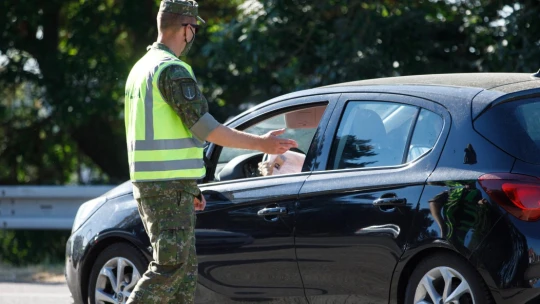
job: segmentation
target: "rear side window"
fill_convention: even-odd
[[[488,110],[474,121],[474,128],[482,135],[498,147],[510,154],[526,162],[540,164],[540,99],[530,99],[526,100],[509,102],[498,105]]]
[[[418,108],[413,106],[387,102],[352,101],[347,104],[333,142],[327,169],[369,168],[369,167],[392,166],[402,164],[410,131],[418,112]]]
[[[415,129],[411,141],[407,158],[407,162],[415,160],[432,150],[443,128],[443,121],[442,117],[428,110],[422,109],[419,115]]]

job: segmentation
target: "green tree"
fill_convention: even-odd
[[[15,2],[7,1],[0,3],[0,30],[0,84],[4,97],[0,105],[0,115],[2,123],[0,129],[0,184],[34,183],[39,184],[62,184],[76,179],[79,167],[88,167],[103,173],[96,176],[98,182],[120,182],[127,178],[127,163],[123,116],[123,97],[125,80],[131,67],[157,35],[155,21],[159,0],[138,1],[135,6],[132,1],[64,1],[54,0],[48,1],[24,0]],[[218,19],[235,4],[225,1],[214,1],[207,8],[219,10],[214,19]]]
[[[208,0],[200,2],[202,16],[209,22],[198,38],[187,61],[193,66],[214,114],[221,122],[246,107],[288,92],[345,81],[401,75],[482,71],[531,72],[539,68],[540,25],[534,21],[540,12],[540,2],[531,0],[509,1],[479,0],[472,1],[384,0],[363,1],[347,0],[309,1],[305,0],[253,0],[243,1]],[[0,184],[32,183],[37,184],[59,184],[81,181],[81,168],[91,168],[95,173],[94,182],[116,183],[128,179],[123,116],[123,97],[125,80],[131,67],[156,37],[155,21],[159,0],[142,0],[135,3],[125,0],[22,0],[0,2],[0,82]]]
[[[390,76],[438,73],[493,71],[500,72],[528,72],[540,67],[537,58],[539,39],[538,24],[533,22],[539,11],[540,5],[538,1],[524,1],[520,3],[504,1],[400,1],[384,0],[370,1],[336,0],[327,1],[285,0],[248,1],[239,7],[239,17],[223,27],[217,28],[210,43],[205,46],[204,53],[208,59],[207,72],[223,92],[220,97],[229,102],[251,100],[258,102],[287,92],[340,82]],[[536,66],[529,66],[535,61]]]

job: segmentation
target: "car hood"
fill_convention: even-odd
[[[101,196],[104,197],[108,200],[121,196],[133,193],[132,182],[128,180],[128,181],[125,182],[110,190]]]

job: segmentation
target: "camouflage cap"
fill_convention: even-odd
[[[163,0],[161,2],[159,12],[168,12],[177,14],[181,15],[190,16],[197,18],[200,22],[205,23],[205,22],[198,14],[198,3],[193,0]]]

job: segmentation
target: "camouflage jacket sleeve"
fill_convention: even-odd
[[[164,70],[161,75],[158,83],[160,91],[165,100],[177,114],[185,125],[196,137],[202,141],[206,140],[208,134],[216,128],[219,124],[208,112],[208,104],[206,99],[198,87],[196,82],[188,71],[184,67],[177,65],[171,65]]]

